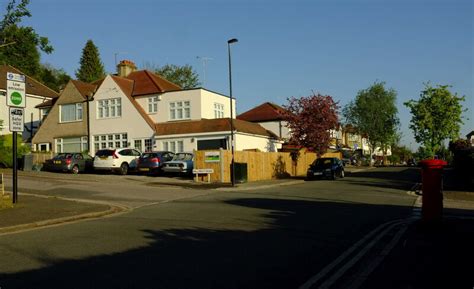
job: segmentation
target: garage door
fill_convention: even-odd
[[[198,140],[197,143],[197,149],[200,150],[221,149],[219,148],[226,149],[227,149],[227,143],[226,139],[213,139],[211,140]]]

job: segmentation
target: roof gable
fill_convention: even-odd
[[[285,109],[278,105],[268,102],[262,104],[243,113],[237,116],[237,119],[243,120],[251,122],[277,121],[284,120]]]
[[[139,113],[142,117],[152,129],[155,129],[155,125],[153,121],[145,111],[132,96],[132,94],[134,87],[134,81],[132,80],[116,76],[110,76],[114,82],[118,85],[121,91],[126,95],[128,99]]]
[[[10,72],[20,74],[24,74],[26,77],[26,81],[25,86],[26,90],[26,94],[39,96],[51,98],[56,98],[60,95],[57,92],[46,86],[35,79],[25,74],[18,69],[12,66],[8,65],[0,65],[0,89],[6,90],[6,82],[7,84],[6,76],[7,72]]]
[[[91,84],[76,80],[70,80],[71,83],[75,86],[78,91],[83,97],[84,99],[88,99],[88,95],[89,96],[94,93],[97,88],[97,85]]]

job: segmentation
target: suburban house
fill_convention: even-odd
[[[38,127],[42,117],[38,112],[36,106],[46,102],[50,103],[58,97],[58,93],[49,88],[38,81],[26,75],[25,76],[26,102],[26,106],[24,110],[24,121],[25,125],[22,137],[25,142],[30,142]],[[6,91],[7,83],[6,76],[8,72],[25,75],[19,70],[14,67],[7,65],[0,65],[0,85],[0,120],[3,120],[3,128],[0,132],[0,134],[9,134],[9,119],[6,95]],[[47,114],[47,109],[43,109],[42,113]]]
[[[230,149],[230,97],[202,88],[189,89],[185,90],[153,73],[145,70],[137,71],[132,61],[121,61],[118,67],[118,74],[108,76],[91,84],[71,80],[56,101],[47,100],[36,106],[40,111],[50,108],[39,131],[33,140],[33,149],[38,151],[69,152],[78,152],[88,150],[91,155],[100,149],[111,148],[134,147],[141,151],[160,150],[170,150],[175,152],[190,151],[198,149]],[[234,120],[235,149],[242,150],[276,151],[281,143],[278,137],[257,124],[239,120]],[[231,100],[235,111],[235,99]],[[42,112],[38,116],[46,114]]]
[[[94,92],[97,88],[97,85],[82,82],[74,80],[70,80],[61,93],[58,98],[53,101],[50,100],[37,106],[40,111],[40,116],[43,118],[42,123],[38,131],[34,136],[32,142],[32,149],[36,151],[73,152],[80,152],[88,150],[88,129],[87,122],[88,108],[87,101],[91,99]],[[50,107],[49,112],[45,115],[42,111]]]
[[[237,116],[237,119],[241,120],[260,124],[263,127],[277,135],[281,140],[287,141],[290,137],[290,130],[287,126],[287,123],[284,118],[285,109],[280,106],[270,102],[266,102],[245,112]]]

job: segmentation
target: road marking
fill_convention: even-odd
[[[363,257],[367,254],[367,252],[375,246],[380,240],[383,237],[392,229],[396,226],[402,224],[404,221],[400,221],[390,225],[386,228],[379,234],[356,255],[346,263],[327,280],[320,286],[319,285],[318,289],[328,289],[336,282],[351,268]]]
[[[405,233],[409,225],[405,223],[396,234],[389,244],[387,244],[380,254],[370,263],[366,269],[362,272],[350,283],[352,289],[357,289],[367,280],[369,276],[380,264],[388,255],[392,249],[396,246],[400,239]]]
[[[332,262],[325,267],[317,274],[312,277],[302,285],[298,289],[309,289],[315,284],[323,278],[331,271],[343,261],[359,247],[366,242],[376,234],[380,231],[382,231],[385,227],[389,226],[403,222],[403,220],[394,220],[380,225],[376,228],[367,234],[361,239],[348,249]]]

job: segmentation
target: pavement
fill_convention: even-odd
[[[474,258],[474,191],[456,188],[449,180],[444,183],[448,189],[444,191],[444,217],[442,222],[435,226],[428,226],[422,223],[416,213],[421,205],[421,196],[414,206],[414,221],[410,222],[403,234],[390,250],[384,252],[380,263],[366,276],[359,283],[359,288],[391,288],[395,289],[430,288],[474,288],[474,268],[471,263]],[[19,203],[10,208],[8,198],[3,198],[0,207],[0,235],[8,234],[49,226],[109,216],[126,212],[129,208],[97,201],[64,198],[30,194],[19,193]],[[233,190],[240,191],[270,188],[276,186],[292,185],[304,182],[304,179],[287,179],[238,184],[235,186],[188,182],[172,183],[181,186],[220,190]]]

